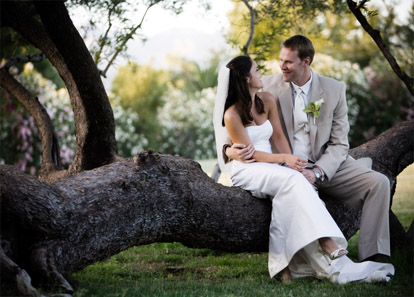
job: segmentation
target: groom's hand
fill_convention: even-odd
[[[309,169],[305,169],[301,172],[309,182],[313,185],[316,181],[315,173],[311,170]]]
[[[232,146],[227,148],[225,154],[231,159],[247,163],[250,163],[255,162],[255,159],[251,159],[255,151],[253,144],[250,144],[247,146],[243,144],[234,143]]]

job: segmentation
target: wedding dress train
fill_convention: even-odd
[[[324,237],[331,237],[340,248],[347,248],[347,241],[312,186],[301,173],[281,165],[261,162],[247,163],[233,161],[231,176],[233,184],[251,192],[254,197],[272,199],[272,217],[269,232],[269,250],[268,267],[271,278],[288,265],[293,278],[311,276],[323,279],[328,279],[332,282],[343,283],[360,280],[365,281],[389,281],[389,275],[394,275],[394,267],[390,264],[377,263],[369,261],[361,263],[355,263],[345,255],[332,261],[322,251],[317,239]],[[266,120],[262,125],[245,127],[247,132],[257,151],[271,152],[270,138],[273,131],[270,121]]]

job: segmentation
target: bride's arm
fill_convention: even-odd
[[[242,123],[241,119],[235,108],[231,107],[224,113],[224,118],[225,126],[231,139],[233,143],[238,143],[248,145],[252,143],[250,138],[247,133],[245,128]],[[276,154],[268,153],[260,151],[255,151],[252,157],[253,161],[265,162],[270,163],[286,163],[293,168],[297,166],[295,164],[299,158],[293,155],[289,154]]]

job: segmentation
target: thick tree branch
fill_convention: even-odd
[[[34,118],[39,130],[39,132],[42,144],[42,161],[39,176],[41,178],[45,178],[44,174],[51,172],[60,171],[56,174],[62,175],[61,169],[62,171],[61,161],[59,153],[60,152],[58,139],[51,120],[46,110],[36,97],[35,97],[14,78],[8,71],[8,67],[2,67],[0,70],[0,85],[3,87],[18,100],[19,100]]]
[[[73,161],[69,167],[68,172],[75,173],[82,171],[83,169],[84,158],[82,154],[84,145],[86,140],[86,132],[88,128],[86,113],[81,97],[76,84],[62,56],[57,49],[41,24],[32,17],[32,13],[25,13],[18,4],[13,1],[2,2],[2,12],[7,10],[7,14],[2,14],[3,21],[11,28],[17,31],[36,47],[40,49],[45,54],[49,60],[55,67],[64,81],[70,96],[71,103],[74,113],[77,146],[75,156]],[[34,8],[30,10],[35,11],[34,6],[29,6]]]
[[[117,157],[117,150],[115,136],[115,130],[114,119],[111,107],[98,70],[83,40],[74,26],[69,16],[67,9],[62,1],[36,1],[35,6],[40,15],[43,24],[48,34],[59,52],[62,56],[71,74],[79,92],[81,101],[84,109],[86,119],[83,134],[85,137],[84,143],[77,149],[82,149],[81,156],[82,160],[81,165],[84,170],[92,169],[113,162]]]
[[[364,15],[361,13],[360,9],[365,1],[362,1],[360,5],[357,6],[355,2],[351,0],[347,0],[348,7],[355,16],[360,23],[364,29],[371,37],[377,45],[390,65],[393,70],[396,74],[404,83],[408,89],[411,94],[414,95],[414,79],[406,74],[400,67],[398,63],[393,56],[381,36],[379,31],[374,29],[368,22]]]
[[[413,163],[414,157],[414,120],[402,122],[397,124],[392,128],[384,132],[372,140],[368,142],[350,150],[350,154],[357,159],[364,157],[370,157],[373,161],[373,169],[383,173],[390,179],[393,190],[392,193],[394,193],[397,175],[405,169],[409,165]]]
[[[389,178],[391,187],[391,198],[394,195],[397,181],[397,176],[409,165],[413,163],[414,159],[414,120],[397,123],[393,128],[386,131],[381,134],[374,139],[354,149],[350,150],[350,155],[357,159],[365,157],[370,157],[373,162],[373,169],[384,174]],[[401,247],[407,244],[407,236],[413,236],[407,233],[394,213],[390,210],[390,228],[391,242],[393,247]],[[413,224],[410,229],[412,230]]]

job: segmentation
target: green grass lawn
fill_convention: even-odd
[[[267,253],[248,253],[234,254],[215,251],[207,249],[189,249],[178,243],[158,243],[149,245],[131,248],[105,261],[90,266],[79,272],[72,275],[69,279],[76,289],[75,297],[112,296],[195,296],[199,297],[206,296],[246,297],[261,296],[305,296],[309,297],[336,296],[413,296],[413,253],[412,249],[394,251],[391,260],[396,269],[396,274],[389,283],[372,284],[360,283],[354,283],[343,285],[336,285],[328,282],[309,278],[296,280],[289,284],[283,284],[278,280],[269,278],[267,267]],[[398,178],[397,188],[392,208],[403,224],[407,229],[414,218],[414,165],[410,165]],[[357,252],[357,235],[349,241],[350,257],[356,260]],[[214,161],[201,162],[204,170],[208,172],[214,167]],[[229,184],[228,177],[224,176],[220,183]]]

